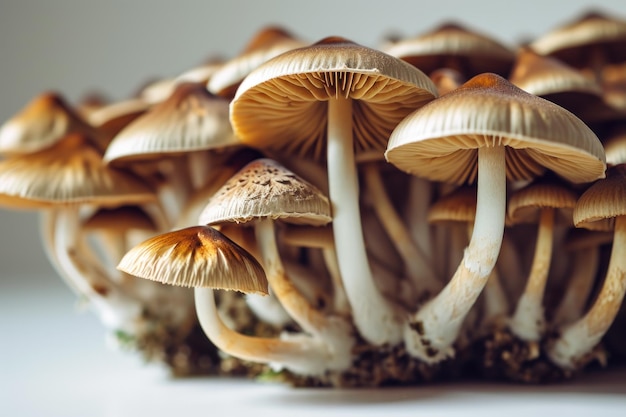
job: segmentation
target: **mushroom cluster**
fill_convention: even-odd
[[[0,128],[0,207],[40,212],[42,242],[58,274],[99,317],[112,340],[151,359],[167,363],[175,374],[241,375],[270,378],[304,386],[373,386],[408,384],[465,376],[546,383],[575,376],[592,366],[608,366],[626,358],[626,341],[615,327],[623,326],[626,262],[626,21],[592,13],[515,49],[453,22],[412,38],[392,40],[374,49],[335,35],[311,44],[276,26],[263,29],[238,56],[226,61],[211,61],[173,77],[152,82],[127,100],[109,103],[91,99],[71,105],[57,92],[42,93]]]

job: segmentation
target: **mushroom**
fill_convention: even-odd
[[[455,90],[426,105],[405,118],[392,133],[386,153],[387,160],[402,170],[434,180],[459,184],[477,182],[477,196],[476,217],[472,236],[459,267],[445,288],[407,321],[405,328],[405,340],[409,353],[428,362],[438,362],[454,354],[453,345],[465,317],[480,294],[489,277],[498,257],[505,223],[506,195],[506,180],[526,180],[535,177],[548,168],[572,182],[588,182],[604,176],[605,164],[602,146],[595,134],[579,119],[561,107],[525,92],[498,75],[486,73],[476,76]]]
[[[0,128],[0,154],[7,156],[14,155],[24,155],[51,147],[67,135],[74,133],[87,135],[95,138],[97,134],[96,130],[85,121],[66,101],[61,95],[55,92],[45,92],[36,97],[19,112],[4,123]]]
[[[552,258],[554,243],[555,229],[558,224],[567,225],[572,224],[572,212],[578,196],[568,185],[560,181],[548,179],[544,177],[521,189],[514,192],[509,200],[507,213],[510,224],[531,223],[538,223],[538,227],[533,260],[524,291],[518,301],[514,312],[509,323],[509,327],[512,333],[524,341],[531,342],[536,342],[540,340],[545,330],[546,321],[544,315],[543,300]]]
[[[330,37],[307,47],[286,52],[268,61],[249,74],[242,82],[231,104],[230,117],[234,132],[246,144],[258,148],[288,149],[293,153],[321,157],[325,144],[330,198],[333,209],[333,231],[341,275],[352,308],[357,329],[368,342],[377,345],[400,342],[401,338],[400,313],[396,307],[382,296],[376,287],[369,265],[363,240],[361,219],[359,213],[359,187],[355,162],[355,153],[377,149],[382,152],[389,134],[397,122],[410,112],[434,98],[436,92],[432,83],[422,72],[402,61],[381,52],[361,46],[342,38]]]
[[[572,323],[567,324],[558,330],[560,334],[548,350],[548,355],[553,362],[565,369],[579,369],[587,363],[587,357],[600,341],[616,317],[626,293],[626,257],[623,252],[626,245],[626,164],[609,167],[606,179],[595,182],[579,198],[574,209],[573,217],[575,226],[588,228],[592,230],[613,230],[613,243],[608,268],[601,289],[592,305],[583,317]]]
[[[330,222],[330,207],[327,198],[309,183],[294,174],[275,161],[265,158],[250,162],[221,187],[208,203],[198,219],[201,224],[213,225],[228,222],[244,223],[253,222],[258,245],[261,252],[262,262],[272,291],[288,313],[305,331],[324,342],[331,354],[332,366],[341,368],[349,366],[351,359],[350,350],[354,342],[350,326],[343,318],[328,316],[315,308],[302,294],[287,275],[277,246],[274,224],[275,220],[302,225],[319,226]]]
[[[404,60],[429,75],[436,70],[447,68],[458,71],[466,80],[482,72],[491,72],[506,76],[512,66],[515,54],[511,49],[492,38],[455,22],[449,22],[440,25],[429,32],[414,37],[401,40],[390,45],[384,52]]]
[[[104,167],[101,153],[85,135],[73,134],[65,137],[52,147],[27,155],[14,157],[0,162],[0,205],[18,209],[42,209],[48,212],[46,219],[51,225],[44,225],[44,244],[52,246],[48,250],[53,264],[72,289],[87,299],[96,310],[107,327],[134,333],[142,331],[141,306],[136,299],[124,291],[102,270],[87,261],[84,250],[78,242],[80,223],[80,207],[114,207],[126,204],[146,204],[154,201],[155,194],[137,178],[128,173]]]
[[[284,28],[277,26],[267,26],[258,31],[255,35],[248,43],[244,50],[236,57],[224,63],[221,68],[214,73],[207,84],[208,90],[214,94],[230,99],[233,98],[239,85],[246,76],[252,71],[265,62],[278,55],[287,51],[305,46],[305,42],[297,38],[291,33]]]
[[[166,284],[179,286],[194,287],[195,301],[197,317],[204,332],[214,345],[227,354],[248,361],[268,363],[278,368],[286,368],[297,373],[307,375],[321,375],[329,369],[328,352],[324,349],[319,340],[303,335],[299,337],[293,336],[287,339],[267,338],[244,335],[226,326],[218,313],[214,297],[214,289],[231,290],[247,293],[268,294],[268,283],[262,267],[250,254],[212,227],[206,226],[195,226],[162,234],[149,239],[130,250],[121,261],[118,268],[127,273]]]

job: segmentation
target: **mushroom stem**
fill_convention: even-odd
[[[384,298],[376,287],[368,261],[362,231],[359,203],[359,187],[354,153],[352,117],[352,100],[338,95],[328,101],[327,159],[329,183],[329,194],[333,211],[333,230],[339,267],[348,299],[354,314],[354,321],[356,327],[365,340],[375,345],[381,345],[386,343],[395,344],[401,341],[401,327],[397,312],[392,304]]]
[[[275,236],[274,223],[272,219],[262,219],[255,224],[255,232],[263,260],[263,264],[269,284],[275,295],[292,318],[308,333],[324,342],[325,348],[329,350],[328,366],[343,368],[348,366],[351,362],[351,351],[354,341],[351,328],[345,320],[339,317],[333,317],[327,316],[312,306],[310,301],[301,293],[287,275],[279,254]]]
[[[554,325],[568,324],[581,317],[592,290],[599,265],[599,247],[590,247],[577,250],[572,257],[572,275],[566,287],[564,296],[563,296],[554,315],[553,321]]]
[[[67,207],[57,211],[54,237],[55,249],[54,254],[60,268],[63,272],[63,276],[71,282],[71,287],[77,291],[79,296],[85,297],[98,314],[104,325],[110,329],[124,331],[134,335],[139,329],[142,308],[141,304],[127,296],[112,282],[107,278],[106,274],[96,268],[92,265],[83,261],[81,252],[76,244],[76,238],[78,234],[78,213],[76,207]]]
[[[426,220],[431,201],[432,186],[430,181],[416,176],[411,176],[409,180],[408,197],[405,216],[408,220],[408,228],[413,240],[427,259],[432,259],[432,239],[430,226]]]
[[[539,341],[545,328],[545,321],[543,305],[543,298],[548,277],[552,255],[553,245],[553,233],[555,213],[554,208],[545,207],[541,209],[540,218],[533,260],[529,276],[523,293],[518,301],[515,311],[510,321],[509,325],[511,332],[524,341]]]
[[[412,239],[405,224],[404,225],[389,198],[375,162],[362,163],[363,172],[366,186],[371,198],[372,205],[381,223],[403,260],[408,277],[415,289],[422,295],[434,295],[443,287],[436,277],[433,269],[428,259]]]
[[[287,340],[248,336],[242,334],[226,326],[219,315],[215,302],[213,288],[195,288],[194,295],[196,310],[200,325],[206,335],[217,348],[230,355],[244,360],[262,363],[268,363],[277,368],[286,368],[296,373],[304,375],[316,375],[323,374],[328,368],[328,354],[319,340],[303,335],[292,337]]]
[[[582,365],[580,362],[586,354],[590,352],[600,341],[616,317],[626,292],[626,257],[623,250],[626,246],[626,216],[615,217],[615,224],[613,244],[607,273],[600,292],[588,312],[580,319],[562,329],[560,336],[549,350],[548,353],[552,361],[563,368],[572,369]]]
[[[454,355],[453,345],[465,318],[486,284],[496,263],[504,232],[506,201],[506,177],[505,146],[497,145],[493,147],[481,147],[478,151],[478,179],[476,216],[471,240],[464,253],[463,259],[450,281],[436,297],[428,302],[405,323],[405,341],[408,352],[414,356],[429,363],[435,363]]]

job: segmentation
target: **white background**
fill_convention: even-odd
[[[208,380],[170,381],[161,369],[141,364],[134,356],[106,349],[100,324],[91,314],[76,312],[74,297],[56,276],[46,259],[39,241],[36,215],[1,209],[0,222],[0,416],[68,416],[183,415],[214,415],[232,402],[235,410],[312,415],[357,411],[369,415],[407,414],[418,415],[545,415],[557,411],[574,415],[625,415],[626,395],[624,372],[550,388],[496,387],[491,385],[431,387],[374,391],[294,391],[284,387]],[[162,1],[0,0],[0,122],[7,119],[43,90],[57,90],[74,102],[90,91],[103,91],[113,100],[129,96],[148,79],[175,75],[213,56],[233,57],[241,50],[253,34],[269,23],[281,25],[303,39],[312,41],[337,34],[375,48],[387,34],[417,35],[452,20],[483,32],[511,46],[533,38],[594,8],[626,18],[626,5],[623,0],[585,1],[580,0],[470,1],[284,1]]]

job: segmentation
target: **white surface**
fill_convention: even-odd
[[[624,416],[626,412],[626,370],[586,376],[571,383],[541,387],[531,386],[480,384],[457,384],[429,385],[396,389],[360,390],[300,389],[280,385],[241,380],[231,380],[211,378],[171,379],[162,367],[144,364],[133,354],[109,350],[105,345],[102,327],[90,312],[76,312],[74,295],[54,276],[37,278],[11,276],[3,278],[0,297],[0,416],[35,417],[149,416],[153,417],[241,415],[245,412],[254,412],[256,416],[331,416],[340,415],[383,416],[408,415],[433,417],[438,416],[541,416],[553,413],[560,416]]]

